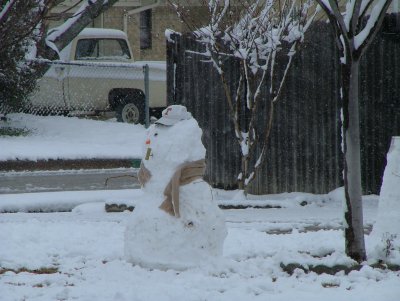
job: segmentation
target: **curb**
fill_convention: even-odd
[[[68,160],[59,159],[39,160],[35,161],[23,160],[0,161],[0,172],[15,171],[29,171],[52,170],[96,169],[128,168],[139,168],[141,160],[136,158],[132,158],[130,159],[86,159]]]

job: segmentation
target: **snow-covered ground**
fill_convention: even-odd
[[[352,264],[352,260],[345,256],[342,226],[343,213],[342,204],[343,190],[339,189],[325,195],[295,193],[261,196],[251,196],[244,201],[239,193],[213,190],[213,199],[221,205],[260,205],[281,208],[263,209],[223,210],[228,230],[222,259],[208,261],[182,271],[150,269],[128,263],[124,256],[124,232],[132,212],[106,213],[104,207],[105,203],[125,203],[134,205],[142,192],[138,190],[89,191],[12,194],[0,194],[0,211],[18,211],[14,213],[0,213],[0,301],[25,300],[86,300],[91,301],[130,300],[307,300],[400,300],[400,272],[373,268],[367,265],[376,262],[377,257],[389,251],[388,258],[391,263],[400,265],[400,252],[390,250],[391,239],[379,242],[370,235],[366,235],[366,245],[369,260],[359,271],[353,271],[346,275],[343,271],[334,275],[309,273],[297,268],[291,276],[282,269],[281,264],[297,263],[304,266]],[[145,131],[143,127],[110,122],[94,121],[61,117],[39,117],[21,114],[11,115],[10,125],[30,130],[29,136],[9,138],[0,137],[0,160],[21,159],[35,160],[39,159],[124,158],[141,157],[142,147]],[[377,218],[379,196],[367,196],[363,198],[365,230],[369,233]],[[27,213],[27,211],[47,211],[72,211],[45,213]],[[395,184],[391,184],[390,189],[396,189]]]
[[[145,128],[140,125],[136,125],[107,121],[99,121],[75,118],[70,118],[58,116],[37,116],[26,114],[11,114],[7,116],[11,119],[5,124],[0,122],[0,126],[4,126],[24,129],[29,133],[25,136],[9,137],[4,136],[0,137],[0,161],[13,160],[29,160],[66,159],[77,159],[108,158],[116,159],[137,158],[141,157],[141,144],[145,136]]]
[[[281,209],[261,209],[223,210],[228,228],[228,234],[224,247],[224,257],[217,261],[210,261],[184,271],[147,269],[127,263],[124,257],[124,230],[131,213],[104,213],[104,201],[133,201],[140,192],[135,189],[113,192],[79,192],[71,199],[91,202],[76,207],[72,212],[56,213],[24,213],[0,214],[0,300],[157,300],[351,300],[397,300],[400,295],[400,273],[372,268],[366,265],[359,271],[353,271],[346,275],[343,271],[333,275],[309,273],[297,269],[292,276],[284,272],[279,264],[299,263],[305,265],[327,265],[348,264],[352,261],[344,255],[343,233],[340,229],[342,218],[341,203],[334,194],[321,196],[296,193],[257,197],[262,204],[281,204]],[[366,226],[371,226],[376,219],[378,196],[364,197]],[[53,192],[32,197],[36,194],[20,196],[20,208],[24,208],[29,200],[40,199],[49,206],[57,206],[58,199]],[[232,194],[216,190],[214,194],[220,204],[232,204]],[[57,268],[56,272],[48,274],[38,274],[31,271],[19,272],[23,268],[31,270],[43,268]],[[374,254],[374,243],[366,236],[368,255],[372,258]],[[2,195],[0,203],[7,201],[7,195]],[[309,202],[305,207],[299,204],[304,201]],[[63,198],[69,199],[67,192]],[[63,199],[67,203],[73,202]]]

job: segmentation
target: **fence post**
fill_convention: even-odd
[[[145,127],[148,128],[150,123],[149,120],[150,116],[149,115],[149,68],[148,64],[147,64],[143,66],[144,78],[145,99]]]

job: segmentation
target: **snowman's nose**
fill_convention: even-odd
[[[145,142],[146,145],[149,145],[151,143],[150,139],[147,139]]]

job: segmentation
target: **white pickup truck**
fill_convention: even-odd
[[[55,62],[38,83],[38,88],[30,98],[30,109],[37,112],[75,115],[90,114],[97,114],[102,112],[115,111],[118,122],[143,123],[145,119],[145,86],[143,66],[149,65],[149,104],[150,112],[156,115],[167,105],[166,94],[166,62],[134,62],[131,50],[125,33],[119,30],[90,28],[82,31],[60,54],[60,62]]]

